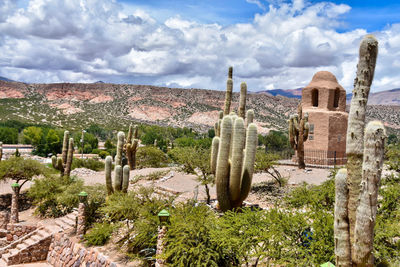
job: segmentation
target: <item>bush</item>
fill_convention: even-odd
[[[98,154],[100,158],[104,159],[108,156],[111,155],[108,151],[100,151]]]
[[[98,160],[89,158],[90,159],[86,159],[74,158],[72,164],[72,169],[79,168],[86,168],[95,171],[99,171],[104,170],[105,164],[102,162]]]
[[[34,180],[34,184],[29,189],[28,194],[33,200],[33,202],[36,206],[36,213],[43,217],[60,217],[72,212],[73,208],[78,207],[79,201],[78,193],[85,190],[88,194],[88,211],[89,219],[86,224],[92,223],[98,216],[97,210],[105,201],[106,192],[105,190],[105,186],[84,186],[83,181],[79,179],[55,176],[56,177],[48,177]]]
[[[167,166],[168,160],[168,159],[165,153],[159,149],[155,147],[151,146],[147,146],[143,147],[139,147],[137,153],[137,166],[138,168],[149,167],[153,167],[157,168],[160,167]]]
[[[114,226],[112,224],[105,222],[101,223],[95,223],[92,229],[87,233],[86,233],[84,237],[88,246],[99,246],[103,245],[108,241],[112,234],[114,230]]]

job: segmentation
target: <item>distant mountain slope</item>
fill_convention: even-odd
[[[9,78],[1,77],[0,75],[0,80],[2,81],[6,81],[11,82],[14,80],[7,79]]]
[[[393,89],[374,93],[370,93],[368,103],[370,105],[391,105],[400,106],[400,88],[395,88],[397,89]],[[275,96],[279,96],[277,95],[293,98],[301,99],[301,95],[302,87],[297,89],[278,89],[262,91],[256,93],[265,94],[269,94]],[[352,92],[346,95],[347,104],[351,102]]]
[[[225,95],[225,91],[219,91],[199,89],[185,89],[138,85],[95,83],[86,84],[70,83],[46,84],[30,84],[0,81],[0,121],[13,119],[27,122],[47,124],[74,130],[82,129],[94,124],[117,130],[126,128],[131,122],[140,122],[165,126],[190,127],[198,130],[205,131],[213,127],[218,118],[218,112],[223,109]],[[256,122],[258,126],[259,133],[267,133],[270,129],[287,130],[287,118],[296,111],[299,99],[280,96],[274,96],[265,93],[250,93],[247,97],[247,109],[254,109]],[[368,107],[367,114],[368,120],[377,119],[384,121],[387,127],[400,131],[400,106],[381,106],[373,105]],[[239,93],[234,93],[232,99],[232,110],[237,110],[239,99]]]

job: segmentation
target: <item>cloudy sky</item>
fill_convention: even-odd
[[[234,66],[234,88],[238,91],[240,82],[246,81],[250,91],[297,88],[307,84],[317,70],[327,70],[335,74],[341,84],[350,92],[352,88],[358,57],[358,46],[363,36],[368,33],[374,33],[379,42],[379,55],[372,91],[379,91],[400,87],[400,5],[393,1],[334,1],[330,2],[298,0],[148,0],[144,1],[124,0],[0,0],[0,76],[20,81],[35,83],[68,82],[91,82],[100,81],[118,83],[149,84],[174,87],[201,88],[224,90],[228,66]]]

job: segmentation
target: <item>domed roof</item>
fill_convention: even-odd
[[[321,88],[328,89],[334,89],[339,88],[345,90],[338,83],[338,82],[336,78],[331,72],[327,71],[318,71],[313,77],[311,81],[305,88],[314,88],[323,89]]]

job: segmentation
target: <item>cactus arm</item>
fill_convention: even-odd
[[[114,173],[115,171],[114,187],[114,191],[121,191],[122,187],[122,171],[122,167],[120,165],[116,165],[115,168]]]
[[[244,82],[242,82],[241,85],[240,98],[239,105],[238,116],[244,119],[245,119],[246,114],[245,110],[246,106],[247,86],[248,85]]]
[[[352,266],[350,250],[351,248],[349,232],[348,213],[347,209],[348,201],[348,189],[346,181],[347,177],[347,171],[344,167],[337,172],[335,179],[335,199],[334,222],[334,238],[335,244],[336,266],[348,267]]]
[[[60,171],[61,173],[61,177],[64,173],[64,166],[62,160],[62,158],[57,158],[57,162],[56,169]]]
[[[70,131],[64,131],[63,143],[62,152],[62,163],[65,165],[67,161],[68,148],[69,132]]]
[[[115,160],[115,165],[122,165],[122,154],[124,142],[125,136],[124,132],[119,132],[118,133],[117,151],[116,153]]]
[[[247,125],[251,125],[249,124],[253,123],[254,119],[254,111],[255,110],[251,109],[247,111],[247,117],[246,115],[247,121]]]
[[[68,177],[70,176],[72,162],[73,160],[74,146],[74,142],[73,138],[70,138],[68,143],[68,147],[67,160],[65,166],[64,175]]]
[[[224,116],[228,115],[230,112],[230,108],[232,99],[233,83],[232,79],[230,78],[228,78],[227,83],[226,93],[225,97],[224,110]]]
[[[222,121],[221,130],[221,135],[219,145],[217,161],[216,174],[216,184],[217,196],[220,209],[223,211],[229,210],[231,207],[229,196],[229,163],[230,143],[232,132],[232,120],[229,116],[225,116]]]
[[[122,188],[122,192],[127,193],[129,185],[130,168],[128,165],[125,165],[123,168],[123,175]]]
[[[229,190],[230,196],[230,201],[235,202],[240,198],[241,182],[242,173],[243,155],[243,151],[245,143],[245,132],[244,121],[241,117],[235,120],[233,131],[233,136],[231,144],[232,150],[232,154],[230,170]]]
[[[347,167],[348,173],[347,178],[347,182],[349,186],[349,199],[348,208],[349,212],[350,232],[351,243],[354,243],[354,231],[356,216],[356,209],[358,204],[358,200],[360,192],[360,183],[362,179],[362,170],[364,135],[366,108],[371,84],[373,79],[377,55],[378,53],[378,42],[373,36],[368,35],[361,41],[359,52],[359,61],[357,67],[357,74],[354,83],[354,87],[348,120],[347,134],[346,141]]]
[[[52,166],[54,169],[57,169],[57,158],[54,154],[51,158]]]
[[[105,160],[105,177],[107,190],[107,194],[110,195],[114,192],[112,182],[111,171],[112,173],[112,158],[111,156],[107,156]]]
[[[218,151],[220,140],[221,139],[217,136],[215,136],[212,141],[211,153],[210,164],[211,169],[211,173],[215,174],[216,170],[216,165],[217,161]]]
[[[131,144],[132,139],[133,135],[133,128],[132,124],[130,124],[128,134],[126,141],[127,144]]]
[[[253,123],[248,126],[246,136],[246,145],[245,154],[243,162],[242,181],[241,189],[240,204],[246,199],[250,191],[254,168],[255,157],[257,148],[258,137],[257,132],[257,125]]]
[[[364,149],[362,175],[361,190],[359,204],[356,211],[356,220],[354,236],[355,243],[354,246],[353,261],[359,266],[373,266],[374,262],[373,253],[374,227],[377,210],[377,204],[378,192],[380,181],[384,157],[384,147],[386,135],[385,129],[382,123],[378,121],[370,121],[365,129],[364,142]]]
[[[232,79],[233,77],[233,68],[231,65],[228,70],[228,78]]]
[[[294,117],[295,116],[291,115],[289,121],[288,119],[289,129],[289,139],[291,147],[295,150],[296,150],[295,134],[294,123]]]

